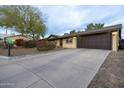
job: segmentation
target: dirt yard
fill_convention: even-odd
[[[124,88],[124,50],[121,50],[117,52],[111,52],[105,61],[96,75],[89,85],[88,87],[91,88]]]
[[[28,49],[24,48],[20,48],[16,49],[11,49],[11,55],[14,56],[24,55],[29,54],[35,54],[40,52],[38,51],[34,48],[28,48],[30,49],[26,48]],[[7,56],[8,50],[6,49],[0,49],[0,55],[5,56]]]
[[[15,56],[28,55],[36,54],[40,53],[44,53],[52,51],[63,50],[61,49],[57,49],[46,51],[39,51],[35,48],[18,48],[16,49],[11,49],[11,56]],[[9,50],[5,49],[0,48],[0,56],[7,56],[8,51]]]

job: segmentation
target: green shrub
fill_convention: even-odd
[[[119,47],[119,49],[124,49],[124,44],[120,44]]]
[[[36,41],[30,40],[28,41],[24,41],[22,45],[24,48],[32,48],[36,47],[35,42]]]
[[[7,49],[8,48],[8,44],[3,41],[0,41],[0,48]],[[9,48],[14,48],[13,45],[15,44],[13,44],[9,46],[11,47]]]
[[[40,46],[41,45],[37,46],[37,50],[42,51],[51,50],[57,47],[56,46],[54,43],[47,42],[45,43]]]

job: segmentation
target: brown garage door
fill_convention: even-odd
[[[110,51],[111,47],[111,33],[101,33],[103,34],[98,34],[92,35],[82,36],[78,37],[77,46],[79,48],[87,48],[100,49],[109,49]]]

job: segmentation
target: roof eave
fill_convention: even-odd
[[[88,32],[77,33],[75,34],[71,34],[63,36],[61,36],[57,38],[49,39],[51,40],[55,40],[65,38],[77,36],[84,35],[96,34],[101,33],[110,32],[119,31],[121,34],[122,24],[117,24],[119,25],[115,25],[102,28],[103,29],[92,30]]]

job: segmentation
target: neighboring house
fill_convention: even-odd
[[[2,34],[0,32],[0,40],[4,40],[4,36],[5,37],[10,35]]]
[[[31,37],[19,35],[15,35],[11,36],[8,36],[3,38],[10,38],[14,41],[17,39],[22,39],[28,41],[26,40],[31,40]]]
[[[51,35],[48,37],[48,40],[51,42],[56,42],[56,46],[58,47],[69,48],[84,48],[99,49],[105,49],[110,50],[117,51],[119,46],[119,41],[121,38],[121,32],[122,26],[123,25],[119,24],[117,25],[116,25],[105,27],[101,29],[85,32],[83,32],[71,34],[61,36]]]

